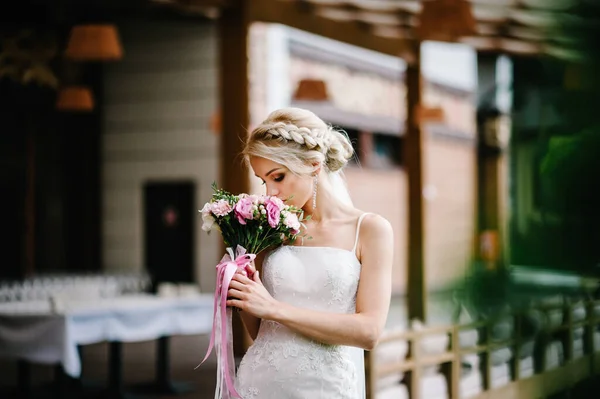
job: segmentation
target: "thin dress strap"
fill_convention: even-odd
[[[359,239],[360,228],[362,221],[365,216],[369,214],[370,213],[363,213],[359,218],[357,223],[356,234],[354,245],[352,252],[356,253],[358,243]]]

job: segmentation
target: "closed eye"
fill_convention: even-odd
[[[276,177],[273,180],[276,182],[280,182],[284,179],[284,175],[281,175]]]

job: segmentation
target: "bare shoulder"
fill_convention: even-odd
[[[368,240],[377,239],[382,239],[386,240],[393,235],[393,230],[391,225],[389,221],[380,215],[372,213],[369,213],[365,215],[361,225],[361,230],[360,232],[361,238]]]
[[[360,228],[359,235],[358,257],[363,267],[370,264],[370,267],[376,267],[381,268],[389,264],[391,268],[391,260],[393,256],[393,249],[394,245],[393,230],[389,221],[383,217],[377,214],[370,213],[365,215]]]

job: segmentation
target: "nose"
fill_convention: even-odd
[[[267,189],[266,191],[268,196],[278,196],[279,194],[279,190],[274,187],[267,185]]]

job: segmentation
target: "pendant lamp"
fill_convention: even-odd
[[[91,24],[87,25],[77,25],[72,28],[65,53],[65,57],[71,60],[78,61],[115,61],[122,58],[123,52],[119,37],[117,28],[113,25],[109,24]]]
[[[61,111],[74,112],[91,112],[94,108],[94,101],[92,93],[88,87],[82,86],[69,86],[61,89],[58,93],[56,105],[56,108]]]

